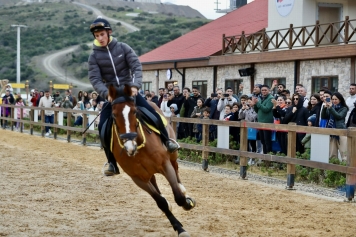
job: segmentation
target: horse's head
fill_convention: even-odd
[[[136,140],[137,136],[137,122],[136,115],[135,98],[131,96],[131,88],[127,85],[123,85],[118,88],[111,85],[109,88],[109,94],[112,99],[112,115],[114,122],[114,132],[118,134],[119,143],[122,148],[126,150],[128,156],[132,156],[136,154],[137,150],[137,144]],[[121,145],[121,140],[122,142],[123,145]],[[115,136],[115,134],[112,135]]]

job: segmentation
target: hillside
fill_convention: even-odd
[[[21,30],[21,81],[29,80],[31,84],[41,88],[47,87],[49,80],[56,82],[59,78],[51,78],[46,75],[31,61],[35,56],[39,56],[75,45],[82,45],[77,51],[67,55],[66,60],[61,63],[67,74],[83,80],[87,80],[87,59],[90,51],[86,44],[92,41],[92,36],[88,30],[88,24],[97,17],[92,12],[66,1],[55,1],[32,4],[20,4],[21,1],[10,1],[14,4],[5,3],[9,1],[0,0],[0,25],[2,29],[0,33],[0,67],[1,79],[7,78],[12,82],[16,82],[16,52],[17,38],[16,29],[9,25],[14,24],[24,24],[29,27]],[[124,2],[126,6],[120,7],[103,5],[102,1],[100,5],[95,5],[104,15],[130,23],[141,29],[140,31],[128,34],[125,28],[119,24],[112,24],[115,37],[124,42],[128,42],[139,55],[149,51],[194,29],[208,22],[208,20],[197,17],[191,18],[177,16],[171,12],[159,13],[150,10],[133,8],[132,2]]]

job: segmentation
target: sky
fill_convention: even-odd
[[[178,5],[187,5],[197,10],[208,19],[216,19],[224,15],[224,14],[220,13],[216,13],[214,9],[218,8],[216,2],[219,2],[218,6],[220,10],[221,9],[225,9],[229,8],[230,2],[230,0],[161,0],[161,2],[169,2]],[[250,2],[254,0],[249,0],[246,2]]]

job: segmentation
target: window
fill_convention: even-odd
[[[280,84],[280,83],[286,85],[286,78],[284,77],[277,77],[275,78],[265,78],[264,80],[264,84],[269,86],[271,89],[274,80],[278,81],[277,82],[277,85]],[[276,86],[272,92],[271,92],[274,96],[274,94],[278,94],[278,87]],[[287,87],[286,89],[288,89]]]
[[[224,93],[227,87],[231,87],[233,91],[234,94],[237,94],[239,90],[239,86],[242,82],[243,84],[243,79],[235,79],[231,80],[225,80],[225,88],[223,88],[223,91]]]
[[[141,90],[143,91],[147,90],[151,91],[152,86],[152,82],[142,82]]]
[[[338,90],[338,76],[319,76],[317,77],[312,77],[312,92],[313,94],[318,92],[322,87],[328,88],[331,92],[337,92]]]
[[[192,83],[192,87],[197,87],[199,89],[200,93],[200,94],[204,99],[207,98],[207,81],[193,81]]]

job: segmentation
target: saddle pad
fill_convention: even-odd
[[[148,121],[144,121],[146,126],[153,131],[158,134],[160,134],[160,131],[154,126],[148,123],[146,122]],[[158,113],[160,116],[162,120],[165,127],[166,127],[168,123],[166,118],[162,115],[159,113]]]

